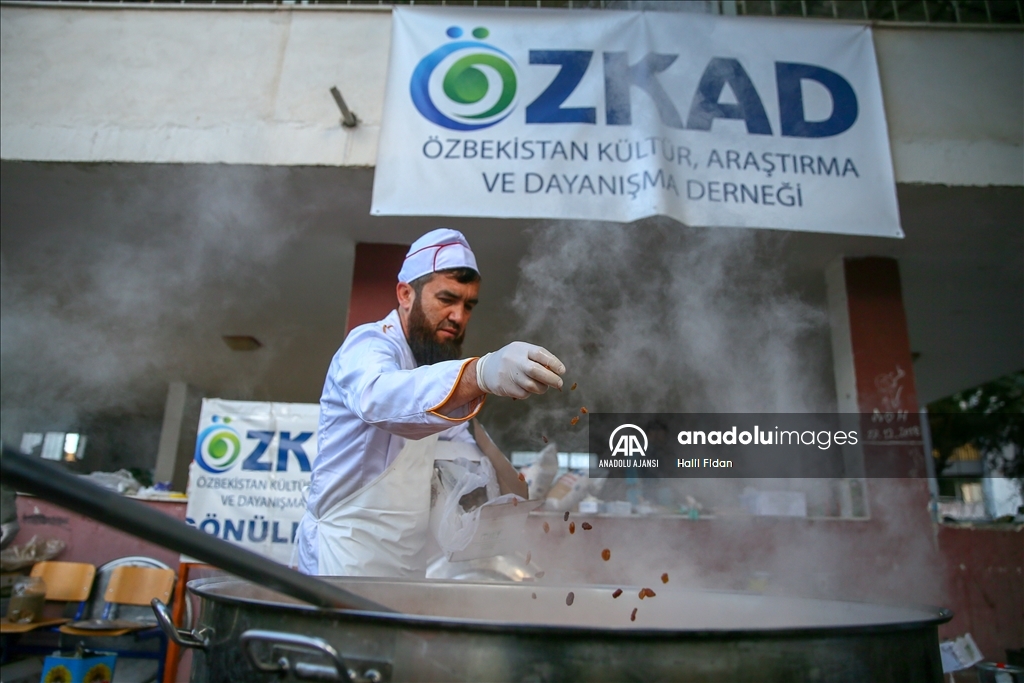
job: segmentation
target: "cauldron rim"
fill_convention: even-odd
[[[243,607],[268,608],[293,612],[305,618],[331,619],[344,622],[454,631],[464,631],[576,638],[631,638],[680,640],[783,639],[850,635],[896,633],[938,626],[951,620],[954,613],[947,608],[915,604],[891,605],[849,600],[830,600],[792,596],[794,599],[826,603],[882,607],[918,612],[922,618],[882,623],[818,626],[684,629],[635,627],[624,630],[621,625],[601,626],[527,623],[458,617],[435,616],[404,613],[322,608],[297,602],[278,602],[249,597],[216,594],[209,589],[224,583],[252,583],[238,577],[222,575],[188,581],[187,590],[201,598]],[[369,577],[337,577],[356,582],[391,582],[398,581],[431,585],[446,584],[481,586],[495,586],[491,583],[443,579],[415,580]],[[632,587],[589,584],[584,586],[546,583],[543,588],[588,589],[599,588],[611,590]],[[688,592],[734,596],[751,596],[760,595],[741,591],[703,590]],[[791,596],[770,596],[779,598]]]

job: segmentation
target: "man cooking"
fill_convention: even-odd
[[[468,426],[483,406],[486,394],[524,399],[552,387],[561,388],[565,366],[545,348],[517,341],[480,358],[460,359],[465,330],[477,301],[480,279],[476,259],[463,234],[442,227],[425,234],[411,246],[397,278],[398,308],[381,321],[353,328],[331,362],[320,403],[318,456],[314,464],[306,511],[297,536],[300,572],[323,575],[423,577],[425,566],[423,552],[427,542],[434,439],[475,443],[492,464],[502,494],[514,493],[527,498],[527,486],[477,424],[475,439]]]

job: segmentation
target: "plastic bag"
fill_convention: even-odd
[[[137,493],[142,486],[127,469],[122,469],[116,472],[93,472],[87,475],[81,475],[95,484],[123,495],[133,495]]]
[[[463,458],[458,458],[453,461],[435,460],[440,485],[444,492],[444,498],[436,533],[436,539],[444,552],[455,552],[465,549],[473,539],[479,524],[480,505],[493,497],[491,492],[498,493],[496,475],[490,461],[485,458],[478,462],[472,462]],[[487,493],[478,504],[473,504],[471,510],[465,510],[462,500],[479,489]]]
[[[586,496],[590,486],[590,480],[587,474],[568,472],[559,477],[549,492],[544,505],[545,509],[556,511],[570,511]]]
[[[0,552],[0,568],[4,571],[14,571],[34,564],[38,562],[52,559],[61,553],[66,548],[66,543],[59,539],[43,539],[34,534],[28,542],[23,545],[10,547]]]
[[[546,498],[558,469],[557,445],[550,442],[540,453],[535,461],[521,470],[527,484],[530,498],[535,500]]]

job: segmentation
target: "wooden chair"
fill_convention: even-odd
[[[101,617],[83,622],[75,622],[61,627],[60,631],[65,634],[78,636],[109,637],[122,636],[134,630],[151,628],[154,623],[122,620],[116,618],[117,605],[148,606],[154,597],[169,603],[175,580],[175,572],[171,569],[163,569],[135,566],[119,566],[114,569],[104,595],[104,609]]]
[[[168,639],[156,624],[155,616],[150,621],[136,621],[117,618],[119,606],[132,606],[149,608],[152,598],[158,598],[165,603],[170,602],[175,582],[175,572],[171,569],[129,565],[120,565],[113,568],[104,596],[104,606],[101,618],[75,622],[60,627],[61,644],[66,646],[69,636],[72,643],[79,643],[116,654],[120,658],[155,660],[156,666],[156,681],[163,681]],[[155,650],[144,642],[158,640],[158,646]]]
[[[42,579],[46,585],[46,601],[50,602],[79,603],[72,617],[46,618],[27,624],[9,623],[4,617],[0,622],[0,632],[5,635],[22,633],[66,623],[74,619],[80,619],[84,612],[96,572],[95,566],[87,563],[52,561],[45,561],[34,564],[30,576]]]

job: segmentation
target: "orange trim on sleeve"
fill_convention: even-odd
[[[451,389],[443,400],[435,406],[425,411],[431,414],[454,423],[460,423],[471,419],[479,413],[486,399],[486,395],[482,396],[476,408],[469,415],[459,418],[453,418],[442,414],[436,411],[448,402],[454,393],[469,363],[475,360],[479,360],[479,356],[465,360],[460,369],[459,373],[454,382]]]

